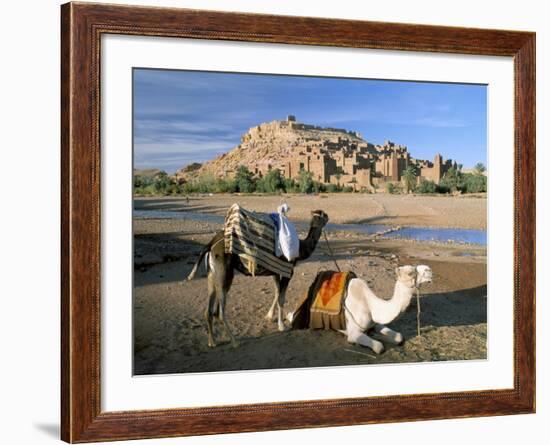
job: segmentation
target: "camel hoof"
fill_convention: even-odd
[[[237,348],[241,345],[240,344],[238,341],[234,340],[231,343],[233,348]]]
[[[286,331],[286,328],[284,324],[279,324],[278,327],[278,331],[282,332]]]
[[[384,352],[385,349],[383,344],[381,343],[377,343],[373,344],[372,350],[378,355]]]
[[[208,347],[212,348],[216,347],[216,343],[213,341],[208,341]]]
[[[264,316],[265,320],[270,321],[274,321],[275,319],[273,314],[271,313],[267,313],[265,317]]]
[[[398,333],[396,336],[395,341],[396,345],[401,346],[404,344],[404,338],[402,334]]]

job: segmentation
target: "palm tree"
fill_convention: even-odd
[[[409,164],[404,171],[402,175],[405,183],[406,193],[408,193],[415,188],[414,187],[414,186],[416,182],[416,170],[414,165],[410,164]]]
[[[479,162],[475,164],[474,169],[474,173],[477,175],[482,175],[486,170],[486,168],[484,164],[480,162]]]

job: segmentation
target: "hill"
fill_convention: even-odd
[[[286,120],[273,121],[250,128],[241,138],[241,143],[226,153],[202,164],[192,164],[184,167],[176,172],[175,177],[180,182],[188,182],[207,174],[219,178],[232,177],[239,166],[246,166],[256,177],[261,177],[273,169],[278,169],[285,178],[297,179],[302,170],[309,172],[314,180],[324,184],[349,184],[355,189],[371,188],[382,182],[397,182],[401,180],[407,167],[412,164],[418,180],[425,179],[438,183],[445,172],[456,164],[449,160],[444,161],[439,154],[435,156],[434,162],[412,158],[406,147],[386,140],[382,146],[365,141],[360,133],[339,128],[323,127],[297,122],[295,116],[289,115]]]

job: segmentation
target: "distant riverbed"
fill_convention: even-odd
[[[463,244],[470,244],[487,245],[487,239],[486,230],[445,228],[419,227],[401,227],[397,228],[389,225],[379,224],[335,224],[329,223],[326,228],[329,231],[349,231],[370,234],[385,233],[379,236],[382,238],[397,238],[410,239],[418,241],[449,242]],[[192,212],[186,211],[185,212],[165,210],[134,210],[134,218],[149,219],[165,219],[186,220],[223,224],[224,216],[216,214]],[[298,223],[299,227],[304,223]]]
[[[419,227],[486,230],[487,224],[487,200],[484,195],[472,196],[468,195],[458,196],[440,195],[434,196],[349,193],[306,195],[301,194],[281,195],[251,195],[229,194],[202,195],[154,197],[135,197],[133,208],[137,211],[171,211],[181,213],[198,213],[202,215],[217,215],[223,217],[232,204],[237,203],[250,210],[265,213],[275,212],[278,206],[285,201],[290,207],[289,217],[292,222],[309,224],[312,210],[320,209],[328,213],[331,224],[347,224],[395,226],[421,228]]]

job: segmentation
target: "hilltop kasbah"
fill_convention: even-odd
[[[424,180],[428,180],[438,184],[448,170],[457,167],[457,163],[449,159],[445,161],[439,153],[434,158],[433,162],[413,158],[405,146],[386,141],[383,145],[376,145],[364,140],[360,133],[343,129],[322,127],[297,122],[295,116],[289,115],[286,120],[264,123],[252,128],[242,136],[240,145],[213,160],[200,164],[192,164],[181,169],[175,175],[177,181],[183,183],[206,173],[225,178],[232,178],[240,164],[244,165],[255,175],[260,178],[273,169],[278,169],[285,178],[298,179],[301,169],[310,172],[313,180],[323,184],[349,185],[355,190],[370,190],[383,184],[401,182],[405,170],[410,165],[414,166],[418,183]]]

